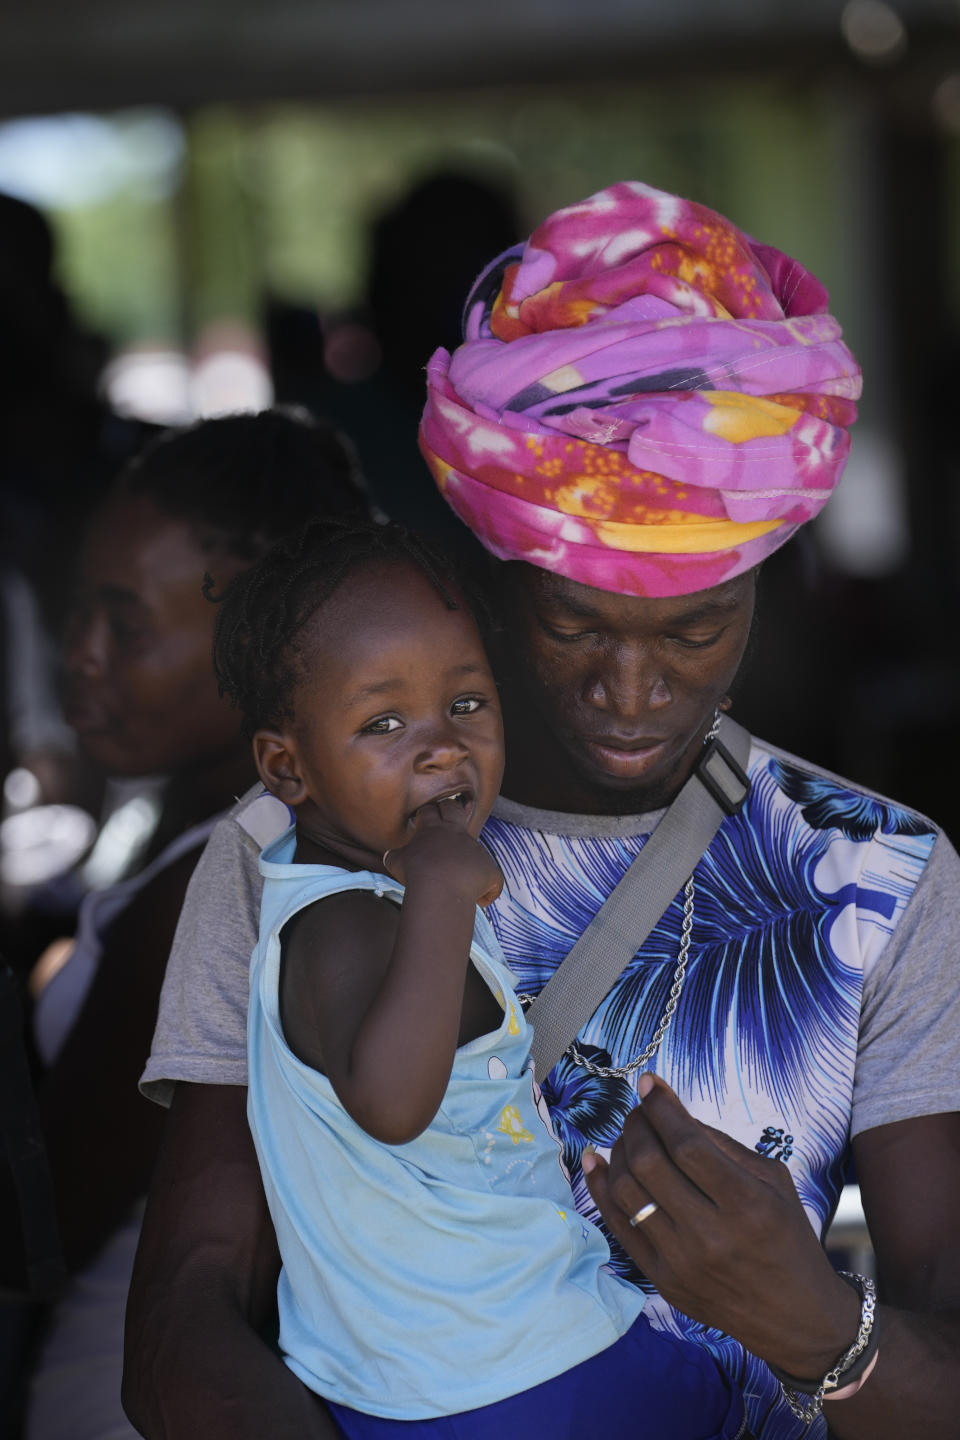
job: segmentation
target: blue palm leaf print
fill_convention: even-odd
[[[817,886],[814,873],[830,842],[829,833],[809,829],[794,806],[788,805],[765,767],[755,767],[750,798],[738,817],[726,822],[695,873],[698,885],[691,957],[680,1006],[655,1066],[681,1094],[706,1100],[717,1115],[733,1090],[749,1111],[755,1095],[766,1096],[788,1127],[815,1090],[820,1134],[799,1182],[812,1189],[802,1197],[824,1216],[836,1201],[834,1177],[824,1175],[824,1166],[845,1148],[849,1109],[849,1054],[856,1037],[861,975],[841,962],[830,942],[833,922],[857,894],[827,895]],[[491,918],[521,991],[537,993],[640,849],[645,837],[565,839],[561,866],[545,837],[492,821],[488,833],[507,878],[511,904],[494,908]],[[581,1035],[581,1041],[607,1053],[618,1066],[628,1062],[647,1045],[667,1002],[680,944],[682,896],[677,897]],[[574,1138],[609,1145],[606,1125],[583,1112],[566,1136],[567,1166],[575,1170]],[[563,1071],[553,1083],[550,1101],[562,1117],[568,1085]],[[612,1099],[607,1113],[614,1114],[621,1105]]]
[[[804,818],[811,827],[820,830],[838,828],[851,839],[866,841],[879,830],[883,834],[919,835],[936,833],[932,824],[921,815],[887,801],[852,790],[830,779],[801,769],[777,758],[771,758],[769,769],[781,790],[801,807]]]
[[[553,1068],[542,1086],[562,1148],[564,1162],[569,1174],[577,1208],[584,1214],[592,1211],[592,1203],[581,1168],[581,1155],[587,1143],[611,1148],[621,1134],[627,1116],[638,1102],[632,1086],[624,1077],[596,1077],[565,1055]],[[610,1268],[652,1294],[652,1287],[598,1217],[594,1216],[604,1233],[611,1250]],[[584,1044],[580,1052],[596,1066],[610,1066],[611,1060],[607,1050]]]
[[[687,975],[673,1022],[650,1065],[670,1083],[693,1115],[735,1137],[752,1154],[768,1152],[771,1164],[787,1163],[808,1217],[822,1234],[843,1185],[857,1056],[864,967],[880,957],[929,860],[937,832],[926,819],[754,746],[750,792],[741,814],[725,822],[695,870],[695,914]],[[520,813],[515,822],[493,818],[484,832],[506,875],[506,889],[489,914],[521,991],[537,994],[644,845],[643,820],[608,820],[591,826],[545,816],[543,831]],[[679,894],[577,1039],[580,1051],[602,1065],[624,1066],[646,1048],[664,1011],[677,965],[684,905]],[[542,1084],[561,1140],[578,1210],[596,1219],[579,1162],[585,1142],[609,1148],[632,1107],[637,1077],[596,1078],[564,1057]],[[790,1413],[768,1368],[732,1340],[671,1309],[612,1241],[611,1266],[648,1292],[650,1321],[709,1346],[747,1398],[751,1432],[768,1440],[824,1440],[822,1419],[808,1430]]]
[[[582,1150],[588,1142],[598,1145],[612,1146],[620,1134],[627,1116],[636,1104],[636,1095],[627,1080],[619,1077],[603,1078],[594,1076],[565,1055],[554,1067],[542,1086],[563,1151],[564,1162],[571,1173],[579,1166]],[[585,1045],[582,1052],[594,1065],[609,1066],[611,1058],[605,1050]]]
[[[769,1095],[786,1119],[798,1112],[812,1083],[826,1093],[837,1083],[842,1068],[831,1059],[835,1040],[856,1033],[861,974],[841,964],[830,943],[831,925],[852,896],[823,894],[815,882],[815,870],[826,849],[828,837],[801,824],[793,808],[775,805],[776,787],[763,771],[756,774],[748,803],[734,821],[726,823],[695,871],[695,918],[690,961],[679,1013],[664,1043],[661,1070],[677,1089],[719,1102],[733,1086]],[[617,1056],[628,1057],[643,1048],[666,1004],[680,941],[682,898],[678,896],[585,1033],[595,1042],[594,1027]],[[726,1040],[731,1028],[737,1040],[732,1052],[738,1073],[728,1074],[731,1056]],[[847,1108],[840,1097],[837,1121]]]
[[[545,837],[493,818],[487,822],[483,835],[505,873],[509,903],[497,901],[488,913],[521,992],[538,993],[555,968],[561,962],[641,848],[646,837],[566,842],[563,868],[558,867]]]

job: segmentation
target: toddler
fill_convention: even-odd
[[[568,1440],[731,1440],[744,1434],[742,1406],[707,1353],[647,1325],[643,1293],[607,1270],[608,1248],[600,1232],[577,1213],[529,1060],[530,1032],[484,908],[499,895],[503,876],[479,838],[500,786],[504,751],[497,691],[475,621],[447,565],[396,527],[319,523],[294,546],[280,546],[230,586],[218,617],[215,656],[220,685],[242,709],[260,777],[296,818],[291,830],[264,850],[260,938],[251,961],[249,1024],[249,1118],[283,1262],[279,1286],[280,1345],[287,1364],[328,1406],[348,1440],[384,1436]]]

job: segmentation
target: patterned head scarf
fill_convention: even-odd
[[[481,274],[466,304],[464,342],[452,355],[440,348],[428,364],[428,398],[420,429],[420,447],[445,498],[488,550],[502,558],[526,561],[597,588],[631,595],[674,596],[712,587],[754,566],[821,510],[837,482],[847,456],[861,373],[828,309],[825,288],[802,266],[771,247],[757,244],[714,211],[639,183],[623,182],[548,217],[525,243],[503,254]]]

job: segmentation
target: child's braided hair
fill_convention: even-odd
[[[452,589],[457,586],[450,560],[398,525],[359,521],[316,519],[295,536],[278,543],[255,564],[232,581],[220,597],[213,596],[209,575],[203,593],[220,604],[214,635],[214,666],[220,690],[243,715],[243,732],[250,737],[261,727],[276,726],[292,717],[292,693],[300,681],[307,658],[297,638],[310,618],[328,599],[351,568],[366,562],[410,560],[427,576],[450,609],[460,608]]]

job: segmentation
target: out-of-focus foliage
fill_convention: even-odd
[[[59,202],[49,187],[41,200],[58,229],[61,279],[83,317],[117,342],[187,339],[203,322],[227,314],[254,321],[264,292],[335,311],[363,300],[368,220],[438,165],[505,181],[513,187],[524,225],[619,178],[638,178],[700,199],[729,214],[748,231],[799,255],[827,282],[838,310],[855,323],[856,297],[848,302],[851,214],[857,195],[850,173],[857,116],[851,105],[831,90],[784,91],[783,86],[739,77],[728,81],[643,83],[634,87],[486,91],[465,95],[198,112],[183,123],[181,146],[169,142],[178,122],[167,116],[125,114],[100,122],[102,155],[121,146],[127,159],[85,198],[73,185]],[[435,236],[435,245],[455,244],[457,216],[450,216],[450,233]],[[158,164],[158,125],[167,139],[164,165]]]

